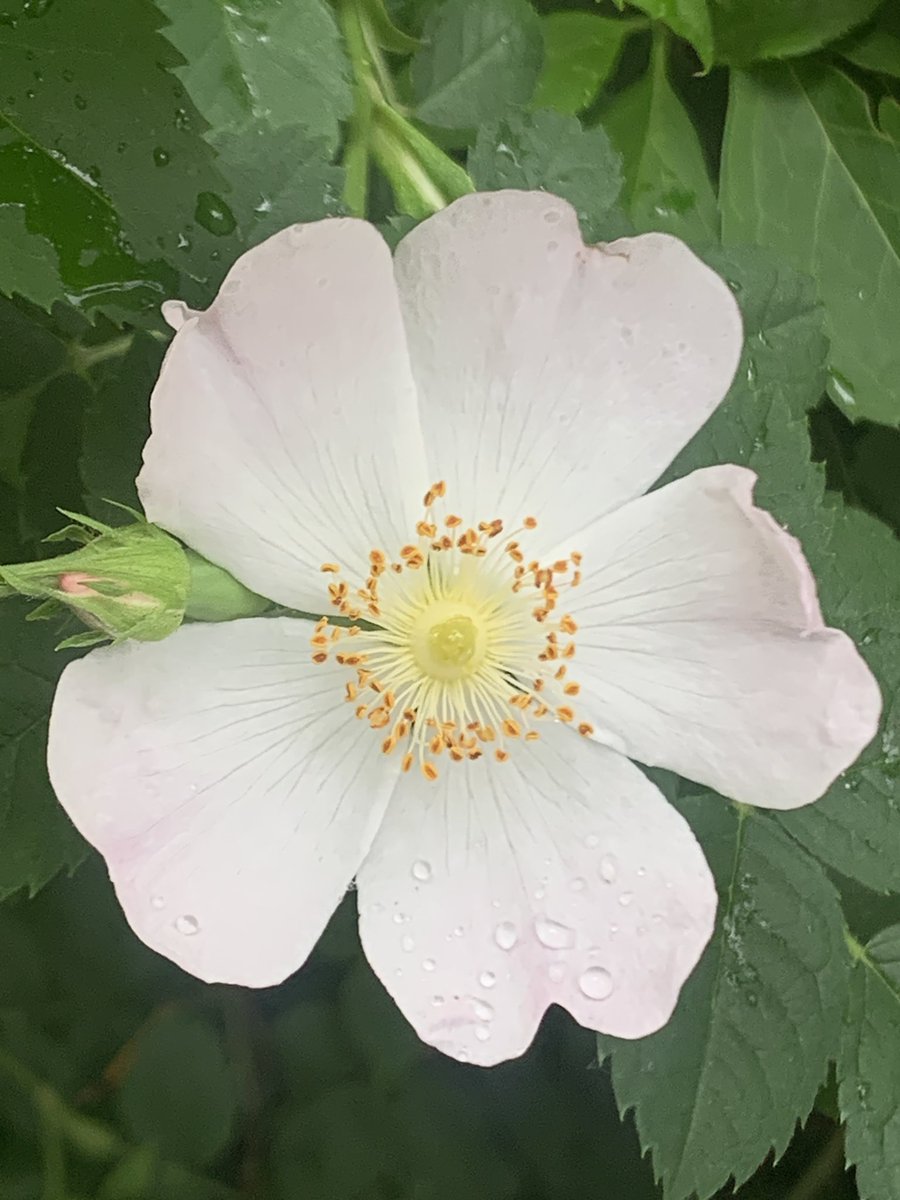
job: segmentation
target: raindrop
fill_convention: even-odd
[[[483,988],[488,989],[493,988],[496,982],[496,977],[494,973],[489,971],[483,971],[479,977],[479,983]]]
[[[225,236],[233,232],[236,227],[235,217],[225,201],[213,193],[204,191],[198,195],[194,218],[207,230],[217,236]]]
[[[195,916],[189,914],[185,914],[176,918],[174,925],[176,931],[185,936],[191,936],[195,935],[199,932],[200,926],[199,922]]]
[[[609,997],[613,990],[613,982],[612,977],[608,971],[600,967],[590,967],[580,975],[578,982],[580,990],[588,998],[594,1000],[603,1000]]]
[[[853,407],[857,404],[857,399],[854,385],[843,375],[838,371],[830,370],[828,380],[828,389],[834,399],[848,406]]]
[[[432,869],[429,863],[423,860],[419,860],[414,862],[411,869],[413,877],[420,882],[427,882],[431,877],[432,873]]]
[[[161,910],[165,905],[164,897],[157,895],[153,895],[150,900],[151,907],[156,910]]]
[[[394,913],[392,919],[395,924],[402,924],[407,920],[406,915],[398,911]]]
[[[426,958],[422,963],[422,967],[425,971],[429,972],[433,971],[436,967],[436,963],[434,959],[430,958]]]
[[[441,995],[434,995],[431,1000],[432,1006],[437,1007],[441,1007],[445,1002],[445,998]]]
[[[473,1010],[477,1018],[482,1021],[491,1021],[494,1016],[494,1010],[491,1005],[483,1001],[476,999],[473,1003]]]
[[[50,8],[55,0],[27,0],[23,6],[23,11],[28,17],[36,18],[44,15]]]
[[[636,873],[640,877],[644,877],[646,874],[646,868],[643,866],[639,866]]]
[[[401,946],[404,952],[410,952],[414,949],[415,943],[413,938],[406,934],[401,941]]]
[[[476,1039],[482,1042],[488,1041],[490,1037],[490,1029],[484,1025],[476,1027],[474,1034]]]
[[[170,161],[170,154],[166,149],[160,146],[156,146],[153,151],[153,156],[154,162],[157,167],[164,167],[168,165]]]
[[[87,106],[87,101],[79,94],[74,95],[74,101],[75,107],[81,111],[85,110]]]
[[[540,918],[535,923],[535,932],[541,944],[550,949],[562,949],[569,948],[574,945],[575,935],[571,929],[557,922],[544,918]]]
[[[496,927],[494,934],[494,938],[495,942],[499,948],[505,951],[509,951],[517,944],[518,936],[514,925],[510,922],[503,922]]]
[[[189,116],[187,110],[183,108],[179,108],[175,110],[174,122],[175,128],[180,131],[187,129],[189,125]]]
[[[458,938],[463,936],[465,931],[463,926],[459,925],[454,928],[453,932],[453,936]]]
[[[623,892],[619,897],[619,903],[622,907],[626,907],[630,905],[633,899],[633,893],[629,892]]]
[[[599,872],[601,877],[605,882],[610,883],[614,882],[617,876],[617,870],[615,862],[610,856],[606,856],[601,859],[599,867]]]

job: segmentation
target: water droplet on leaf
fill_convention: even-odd
[[[225,236],[233,232],[236,227],[236,219],[225,201],[211,192],[202,192],[198,195],[195,213],[195,218],[205,229],[217,236]]]

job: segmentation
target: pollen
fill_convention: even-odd
[[[593,726],[577,717],[570,701],[581,692],[578,683],[567,676],[567,664],[575,654],[576,621],[565,610],[565,593],[581,579],[581,555],[575,551],[544,564],[529,553],[528,538],[539,522],[531,515],[510,526],[497,515],[470,522],[460,512],[442,511],[447,485],[439,480],[424,493],[424,512],[408,542],[399,547],[373,548],[368,555],[368,574],[357,582],[345,578],[339,563],[322,563],[332,617],[322,617],[310,638],[313,662],[333,660],[348,672],[343,695],[356,718],[377,733],[385,756],[398,755],[399,770],[407,773],[415,762],[428,782],[439,780],[438,760],[451,769],[483,759],[489,745],[495,762],[507,762],[513,753],[532,754],[541,734],[532,725],[549,720],[573,725],[584,737],[594,734]],[[352,653],[341,637],[354,637]]]

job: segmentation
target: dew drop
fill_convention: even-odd
[[[217,236],[225,236],[233,232],[236,227],[236,220],[229,206],[219,197],[211,192],[205,191],[198,194],[195,212],[195,218],[197,222],[210,232]]]
[[[165,905],[165,901],[163,897],[158,895],[153,895],[150,900],[151,907],[156,910],[161,910]]]
[[[428,972],[433,971],[436,967],[436,961],[432,958],[425,958],[422,963],[422,969]]]
[[[463,925],[459,925],[454,928],[453,933],[453,937],[459,938],[463,936],[465,931]]]
[[[460,1049],[456,1052],[455,1056],[458,1062],[466,1063],[469,1061],[469,1057],[468,1052],[464,1049]]]
[[[444,996],[440,995],[433,995],[431,1002],[433,1007],[440,1007],[444,1005],[445,1001]]]
[[[546,918],[539,918],[535,923],[535,933],[541,944],[550,949],[566,949],[574,945],[575,939],[574,932],[569,928],[559,923]]]
[[[617,870],[615,862],[610,856],[605,856],[600,860],[599,871],[600,875],[603,880],[608,883],[614,882],[617,877]]]
[[[518,936],[514,925],[510,922],[503,922],[496,927],[494,934],[494,938],[495,942],[499,948],[505,951],[511,950],[518,943]]]
[[[633,899],[633,893],[629,892],[623,892],[619,897],[619,903],[622,907],[626,907],[630,905]]]
[[[191,936],[195,935],[199,932],[200,926],[199,922],[195,916],[189,914],[185,914],[176,918],[174,925],[176,931],[185,936]]]
[[[473,1003],[473,1010],[477,1018],[482,1021],[491,1021],[494,1016],[494,1010],[491,1005],[483,1001],[476,999]]]
[[[153,158],[154,162],[157,167],[164,167],[168,165],[170,161],[170,154],[163,146],[156,146],[153,151]]]
[[[404,952],[410,952],[414,949],[415,945],[414,939],[410,935],[405,935],[401,941],[401,946]]]
[[[493,988],[496,982],[496,977],[494,973],[489,971],[483,971],[479,977],[479,983],[483,988],[488,989]]]
[[[405,923],[407,918],[403,913],[398,911],[394,913],[392,919],[394,923],[399,925]]]
[[[608,971],[600,967],[590,967],[580,975],[578,982],[580,990],[588,998],[594,1000],[604,1000],[610,996],[614,987],[612,977]]]
[[[423,860],[418,860],[413,863],[411,870],[413,877],[420,882],[426,882],[431,879],[432,869],[429,863]]]
[[[488,1041],[490,1037],[490,1029],[483,1025],[475,1028],[474,1035],[477,1040],[484,1042]]]

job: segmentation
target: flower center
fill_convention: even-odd
[[[452,681],[467,677],[476,672],[484,659],[487,647],[486,630],[477,613],[461,611],[459,604],[452,601],[438,601],[425,609],[413,628],[411,643],[414,658],[423,671],[434,679]]]
[[[401,769],[408,770],[416,757],[427,779],[437,779],[441,755],[454,762],[477,760],[490,750],[499,762],[507,761],[512,744],[537,740],[541,734],[531,725],[547,718],[575,723],[571,700],[581,689],[568,675],[577,627],[571,616],[558,612],[562,590],[579,584],[581,556],[575,552],[546,566],[527,560],[517,537],[537,527],[536,519],[527,516],[513,536],[502,538],[503,522],[497,518],[465,529],[461,518],[449,513],[438,523],[433,509],[445,494],[444,483],[437,483],[425,494],[425,517],[416,526],[417,540],[402,547],[394,561],[380,549],[370,551],[370,576],[355,590],[340,578],[327,585],[332,606],[353,625],[329,627],[328,616],[318,621],[312,639],[313,661],[326,662],[331,655],[351,672],[344,695],[357,717],[383,733],[382,749],[387,755],[402,746]],[[340,565],[325,562],[322,571],[340,576]],[[585,737],[594,732],[591,725],[584,721],[575,726]],[[350,649],[338,644],[351,638]]]

